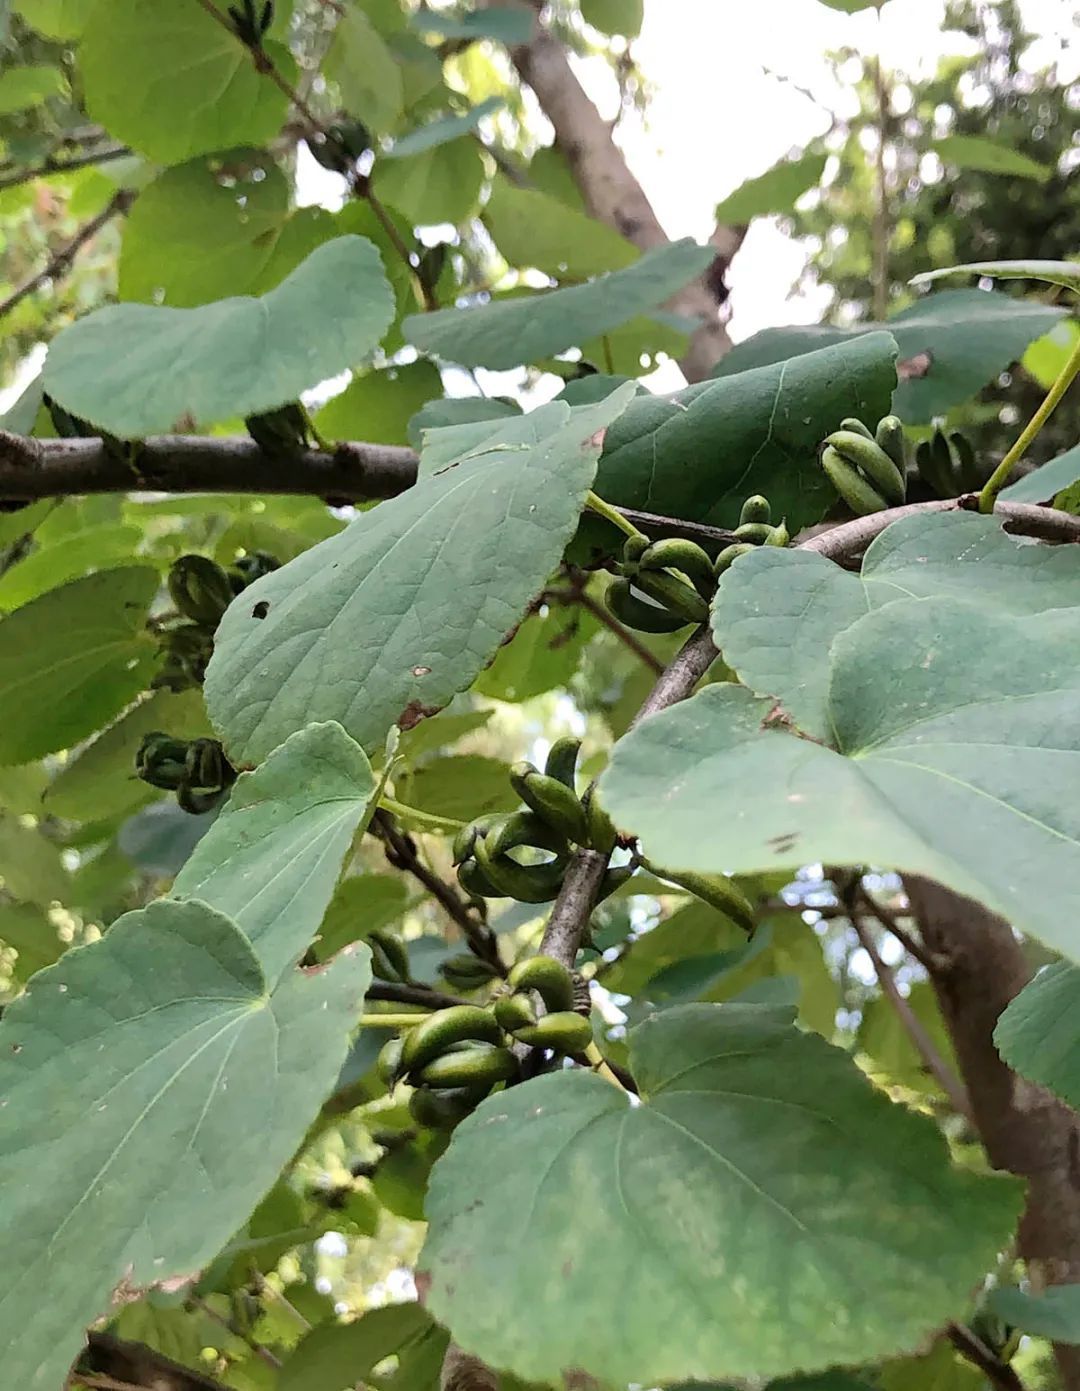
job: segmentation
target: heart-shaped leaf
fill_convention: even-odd
[[[639,1106],[594,1074],[561,1071],[490,1097],[460,1127],[432,1173],[426,1208],[430,1228],[421,1263],[431,1280],[426,1305],[465,1349],[526,1379],[556,1383],[572,1368],[612,1384],[762,1378],[880,1357],[914,1347],[942,1321],[966,1308],[970,1287],[1009,1236],[1021,1205],[1020,1184],[952,1169],[938,1127],[877,1092],[844,1053],[794,1028],[787,1009],[733,1004],[674,1007],[631,1032],[631,1067],[643,1097]]]
[[[83,1327],[142,1288],[195,1273],[244,1221],[291,1156],[339,1072],[370,976],[366,949],[355,946],[317,974],[292,973],[272,993],[251,946],[233,921],[198,901],[165,901],[123,916],[97,943],[70,951],[55,965],[34,977],[28,992],[6,1008],[0,1027],[0,1182],[5,1193],[5,1244],[11,1275],[0,1292],[0,1326],[11,1384],[51,1391],[61,1385],[81,1342]]]
[[[131,304],[111,305],[90,314],[59,334],[51,346],[45,369],[45,387],[67,410],[124,439],[169,431],[185,416],[205,425],[221,419],[260,412],[296,399],[303,391],[369,355],[394,317],[393,297],[377,249],[363,237],[342,236],[321,245],[277,287],[260,298],[235,297],[192,308]]]
[[[248,588],[225,613],[204,684],[209,711],[235,762],[256,763],[289,735],[313,720],[335,719],[368,751],[380,748],[394,722],[406,727],[443,706],[483,668],[556,565],[575,527],[592,480],[604,429],[623,409],[634,388],[627,386],[596,405],[576,411],[554,402],[528,416],[492,423],[493,436],[472,453],[361,517],[344,530]]]
[[[610,272],[585,285],[506,299],[473,308],[444,310],[408,317],[403,326],[405,338],[421,350],[468,367],[508,368],[545,358],[604,334],[663,304],[707,268],[713,259],[714,251],[686,239],[653,249],[625,269]]]
[[[953,600],[902,600],[867,614],[833,640],[826,714],[834,748],[787,732],[783,709],[730,685],[712,685],[691,700],[646,720],[618,744],[600,785],[603,802],[619,826],[640,835],[649,857],[671,868],[746,873],[811,863],[869,864],[923,874],[986,904],[1055,949],[1080,959],[1080,937],[1071,908],[1080,867],[1080,811],[1074,794],[1080,751],[1080,608],[1018,618]]]
[[[803,732],[819,739],[830,739],[828,650],[836,636],[867,612],[902,598],[954,597],[1016,615],[1037,614],[1053,608],[1080,606],[1080,568],[1071,549],[1027,545],[1008,537],[995,517],[963,512],[914,515],[892,524],[868,547],[859,576],[812,552],[762,547],[740,558],[724,575],[713,606],[713,633],[726,661],[755,694],[775,696]]]

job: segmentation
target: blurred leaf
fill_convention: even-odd
[[[44,908],[54,901],[64,902],[70,878],[64,867],[58,847],[37,829],[23,824],[11,816],[0,816],[0,876],[7,891],[18,899],[30,901]]]
[[[940,1087],[914,1046],[892,1003],[880,994],[864,1006],[855,1046],[872,1060],[874,1073],[882,1073],[890,1082],[924,1093],[940,1092]],[[917,981],[911,984],[906,996],[907,1004],[949,1067],[958,1071],[949,1037],[940,1013],[932,985],[927,981]]]
[[[389,1357],[397,1358],[397,1370],[388,1380],[389,1387],[399,1391],[416,1386],[416,1391],[424,1391],[436,1384],[448,1337],[418,1303],[389,1305],[370,1310],[350,1325],[331,1322],[314,1328],[297,1347],[280,1373],[279,1391],[337,1391],[338,1387],[352,1386],[362,1382],[387,1389],[386,1378],[373,1379],[374,1370]],[[417,1384],[417,1374],[422,1366],[427,1370]]]
[[[39,105],[50,98],[62,94],[66,85],[62,72],[54,66],[9,66],[0,75],[0,115],[6,115]]]
[[[1008,145],[1000,143],[985,137],[954,134],[936,140],[931,147],[941,160],[961,168],[999,174],[1045,182],[1051,177],[1053,170]]]
[[[644,0],[581,0],[581,13],[586,22],[604,33],[611,35],[622,35],[631,39],[637,37],[642,25],[644,10]]]
[[[420,153],[473,133],[483,119],[506,105],[501,97],[491,97],[464,113],[448,115],[424,124],[410,132],[395,139],[390,148],[382,151],[379,157],[383,159],[399,159]]]
[[[801,195],[819,183],[825,168],[827,155],[806,154],[799,158],[781,161],[761,175],[746,181],[719,203],[715,211],[716,221],[732,225],[746,224],[755,217],[788,212]]]
[[[577,668],[584,647],[601,625],[586,610],[575,605],[565,606],[553,603],[544,612],[532,614],[523,622],[509,642],[499,649],[493,661],[475,680],[471,689],[484,696],[505,701],[523,702],[555,688],[567,686]]]
[[[51,923],[39,907],[24,903],[7,903],[0,906],[0,941],[18,951],[18,958],[15,973],[17,979],[23,983],[31,975],[56,961],[65,949],[65,944],[59,938],[56,927]]]
[[[123,563],[146,564],[134,554],[143,534],[133,525],[117,524],[90,527],[65,538],[54,545],[41,546],[0,574],[0,611],[9,612],[68,580]]]
[[[379,198],[418,225],[461,224],[475,211],[484,179],[483,157],[477,145],[470,141],[457,141],[377,165],[374,183]]]
[[[1000,1287],[991,1291],[987,1299],[987,1308],[1008,1324],[1028,1334],[1045,1338],[1055,1343],[1080,1344],[1080,1284],[1056,1284],[1038,1293],[1028,1293],[1016,1288]]]
[[[1053,499],[1055,495],[1080,479],[1080,443],[1078,445],[1035,469],[1004,489],[1000,495],[1003,500],[1024,503],[1042,503]]]
[[[48,37],[59,39],[77,38],[81,33],[97,0],[13,0],[12,8],[32,27]]]
[[[322,435],[333,440],[360,440],[390,444],[408,444],[408,424],[428,403],[441,396],[443,387],[440,373],[434,364],[424,359],[410,364],[399,365],[355,375],[341,394],[333,399],[316,414],[315,423]]]
[[[608,271],[624,268],[639,260],[639,253],[633,245],[608,226],[563,204],[549,194],[531,189],[518,187],[503,175],[496,175],[483,215],[484,221],[499,250],[512,267],[534,267],[559,280],[587,280]]]
[[[497,759],[475,754],[442,756],[424,764],[396,782],[395,788],[398,799],[429,814],[466,821],[485,814],[512,810],[519,805],[519,800],[509,783],[509,765]]]
[[[974,262],[963,265],[940,268],[914,276],[911,284],[925,284],[956,274],[983,276],[1000,279],[1032,279],[1063,286],[1080,294],[1080,263],[1070,262],[1059,262],[1035,259]]]
[[[404,109],[401,69],[377,28],[359,4],[351,4],[337,19],[332,39],[323,63],[323,71],[340,89],[342,101],[349,115],[363,121],[371,131],[380,133],[394,128]]]
[[[409,890],[404,880],[394,875],[382,873],[369,873],[347,877],[337,886],[321,925],[315,947],[317,957],[320,961],[328,959],[350,942],[364,939],[370,932],[390,925],[401,917],[409,900]]]
[[[493,5],[476,11],[439,12],[422,7],[409,16],[409,22],[417,31],[435,35],[445,40],[473,40],[488,39],[510,46],[526,43],[532,35],[535,23],[534,16],[527,11],[514,7]]]

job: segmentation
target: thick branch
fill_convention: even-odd
[[[613,139],[611,126],[602,118],[573,71],[565,47],[549,33],[540,29],[528,43],[512,49],[511,57],[522,80],[530,86],[555,132],[557,145],[566,158],[576,184],[591,214],[614,228],[643,251],[670,242],[642,188]],[[717,311],[724,295],[723,274],[742,242],[746,228],[718,226],[710,239],[716,250],[716,260],[706,275],[674,296],[668,307],[674,312],[700,322],[681,365],[688,381],[702,380],[731,348],[731,341]]]
[[[92,1333],[88,1335],[87,1349],[80,1363],[89,1372],[85,1379],[75,1372],[70,1379],[74,1387],[80,1384],[103,1387],[111,1380],[116,1385],[152,1388],[156,1391],[226,1391],[218,1381],[173,1361],[149,1347],[117,1338],[108,1333]],[[94,1374],[100,1374],[98,1380],[94,1381]]]
[[[1008,1069],[994,1046],[993,1034],[999,1015],[1030,979],[1031,971],[1011,926],[984,907],[925,879],[906,875],[905,885],[923,940],[935,957],[935,968],[931,978],[970,1099],[975,1121],[992,1164],[1027,1179],[1027,1201],[1019,1232],[1019,1249],[1037,1285],[1080,1282],[1080,1116],[1049,1093]],[[1055,1351],[1065,1391],[1080,1389],[1080,1346],[1056,1345]]]

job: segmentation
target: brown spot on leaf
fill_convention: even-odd
[[[419,1304],[424,1305],[432,1283],[432,1275],[428,1272],[417,1269],[414,1275],[414,1282],[417,1293]]]
[[[898,360],[896,368],[898,379],[902,382],[914,379],[920,379],[926,376],[933,364],[932,354],[928,351],[923,351],[906,359]]]
[[[431,673],[432,669],[431,667],[423,665],[417,665],[412,668],[412,675],[417,678],[425,676]]]
[[[786,854],[793,850],[798,840],[798,833],[787,833],[770,838],[766,843],[778,854]]]
[[[398,728],[404,732],[413,728],[424,719],[433,716],[438,713],[440,707],[434,706],[426,706],[418,701],[411,701],[402,712],[397,721]]]
[[[255,604],[252,610],[252,618],[261,620],[266,618],[268,614],[270,605],[267,601],[261,600]]]

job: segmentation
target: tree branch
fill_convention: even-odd
[[[40,178],[58,175],[129,156],[131,152],[128,147],[121,145],[111,145],[105,149],[95,152],[91,150],[64,160],[48,158],[39,165],[9,173],[0,171],[0,191]]]
[[[71,1374],[68,1381],[98,1388],[117,1387],[152,1388],[156,1391],[227,1391],[221,1383],[179,1363],[144,1345],[123,1340],[107,1333],[92,1332],[88,1335],[86,1351],[81,1360],[89,1367],[86,1376],[77,1371]]]
[[[637,634],[618,621],[605,606],[588,594],[584,584],[588,576],[582,572],[571,570],[567,576],[571,586],[568,590],[555,587],[545,590],[541,598],[568,606],[576,603],[583,608],[630,650],[647,667],[658,677],[664,671],[663,663],[642,643]]]
[[[49,282],[55,282],[70,270],[79,252],[112,218],[128,209],[135,196],[131,190],[119,190],[100,213],[85,223],[66,244],[53,253],[45,266],[27,279],[0,303],[0,318],[4,317],[36,290]]]
[[[946,1335],[954,1347],[969,1362],[980,1370],[999,1391],[1024,1391],[1024,1385],[1011,1365],[1001,1359],[978,1338],[972,1330],[952,1321],[946,1328]]]
[[[403,1004],[412,1004],[435,1010],[467,1003],[464,999],[434,989],[424,985],[411,983],[407,984],[375,980],[369,987],[366,993],[366,1000]]]

